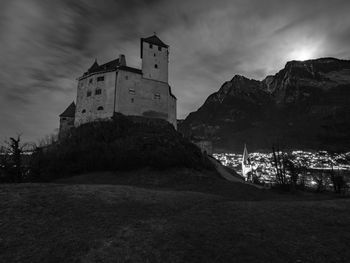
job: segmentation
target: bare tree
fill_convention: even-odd
[[[284,156],[283,151],[282,153],[277,145],[277,149],[273,146],[272,148],[274,164],[276,171],[276,184],[279,185],[286,185],[287,183],[286,172],[285,167],[283,164],[283,158],[284,160],[283,154]]]
[[[273,161],[276,171],[276,184],[283,187],[287,187],[288,185],[288,189],[295,190],[296,188],[299,176],[298,172],[298,168],[295,164],[292,159],[293,159],[291,155],[287,153],[280,150],[278,146],[277,145],[277,149],[274,145],[272,148],[273,154]]]

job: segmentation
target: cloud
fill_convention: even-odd
[[[325,1],[327,0],[293,1],[269,0],[223,0],[219,1],[201,0],[179,0],[175,1],[151,0],[78,0],[74,1],[66,0],[49,1],[35,0],[3,0],[0,12],[0,56],[2,60],[0,75],[1,96],[0,101],[0,138],[11,136],[20,130],[26,140],[36,140],[55,130],[58,125],[58,116],[76,96],[76,78],[86,70],[96,57],[102,63],[113,59],[121,53],[125,53],[128,65],[140,67],[139,38],[148,36],[154,32],[170,46],[170,83],[178,100],[178,117],[183,118],[191,111],[196,110],[210,94],[218,90],[222,83],[230,79],[237,73],[252,78],[263,79],[266,75],[276,73],[289,60],[294,59],[299,50],[305,50],[316,57],[327,56],[337,56],[341,58],[349,58],[350,24],[350,3],[345,0]]]

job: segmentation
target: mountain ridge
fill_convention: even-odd
[[[213,141],[215,150],[221,149],[229,151],[240,151],[246,141],[252,150],[265,149],[270,149],[272,144],[279,143],[290,149],[298,149],[344,151],[350,149],[350,139],[347,132],[350,128],[350,61],[327,57],[303,61],[290,61],[286,63],[285,67],[275,74],[268,76],[261,81],[247,78],[237,74],[229,81],[224,82],[218,91],[208,96],[203,105],[195,112],[191,112],[179,127],[180,131],[188,136],[193,136],[203,139],[209,139]]]

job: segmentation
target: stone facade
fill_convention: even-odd
[[[102,65],[98,65],[97,60],[78,80],[76,106],[74,120],[74,125],[78,126],[85,123],[101,119],[107,119],[112,117],[115,112],[130,116],[140,116],[148,118],[156,118],[168,120],[177,129],[176,112],[176,97],[172,94],[171,89],[168,83],[168,68],[169,54],[168,45],[164,44],[156,35],[150,37],[141,39],[141,49],[142,69],[131,68],[127,66],[125,56],[121,55],[116,59]]]

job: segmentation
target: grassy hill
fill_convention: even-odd
[[[34,178],[36,177],[40,181],[50,181],[64,176],[95,171],[107,171],[136,170],[142,168],[150,167],[155,169],[164,170],[176,167],[179,168],[191,168],[199,170],[213,170],[214,168],[206,156],[202,154],[199,148],[186,139],[174,129],[174,127],[164,120],[136,119],[119,114],[117,114],[109,121],[98,121],[84,124],[72,129],[66,136],[55,143],[45,148],[39,149],[32,155],[31,170]]]
[[[348,246],[350,239],[350,199],[333,199],[329,196],[280,194],[237,183],[230,183],[211,175],[192,170],[154,171],[146,169],[135,172],[94,173],[63,179],[50,184],[34,184],[0,185],[0,262],[299,262],[347,262],[350,256]],[[170,186],[171,178],[177,181]],[[162,181],[163,175],[169,178]],[[146,177],[143,183],[138,180]]]

